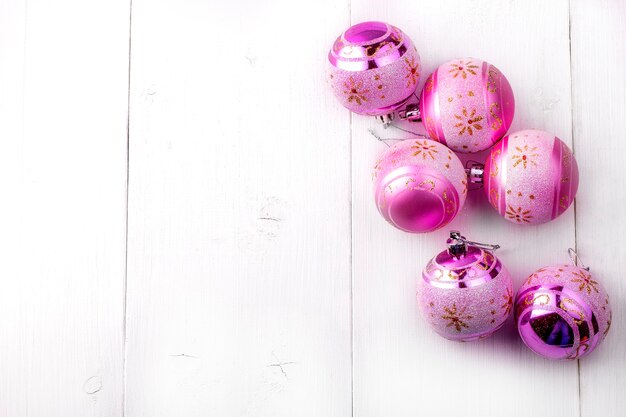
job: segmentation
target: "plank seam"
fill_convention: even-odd
[[[131,58],[132,36],[132,11],[133,1],[129,0],[128,53],[127,97],[127,115],[126,138],[126,200],[125,233],[125,248],[124,271],[123,296],[123,337],[122,392],[122,402],[121,413],[122,417],[126,416],[127,369],[127,322],[128,266],[128,241],[129,219],[129,194],[130,172],[130,118],[131,96]]]
[[[570,95],[571,117],[572,152],[575,154],[575,137],[574,116],[575,118],[574,109],[574,88],[573,71],[572,48],[572,1],[568,0],[568,31],[569,53],[570,75]],[[580,359],[577,359],[577,377],[578,411],[578,416],[582,417],[581,379],[581,374]],[[576,202],[575,198],[573,203],[574,217],[574,247],[577,253],[578,252],[577,239],[577,219]]]
[[[353,113],[349,111],[349,130],[350,152],[350,156],[349,160],[350,164],[349,170],[350,180],[350,356],[351,372],[350,389],[351,393],[350,416],[355,417],[354,402],[354,283],[353,281],[354,277],[353,268],[354,270],[353,257],[354,250],[353,245],[354,240],[353,219],[354,206],[353,205],[354,200],[353,197],[354,188],[353,177],[353,164],[352,160],[353,156]],[[352,26],[352,5],[351,0],[348,0],[348,7],[349,27]]]

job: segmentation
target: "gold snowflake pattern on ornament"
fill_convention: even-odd
[[[562,147],[563,154],[562,159],[562,175],[561,182],[564,183],[569,182],[569,178],[567,174],[570,172],[570,168],[572,156],[573,156],[569,150],[565,147]]]
[[[573,272],[572,274],[576,277],[569,282],[572,282],[578,284],[578,291],[582,291],[586,290],[587,294],[591,294],[592,290],[598,293],[598,282],[592,279],[590,274],[583,271],[579,272]]]
[[[439,153],[435,148],[435,146],[428,143],[425,139],[422,144],[420,141],[415,141],[416,145],[411,147],[411,149],[416,149],[412,156],[417,156],[421,154],[425,161],[429,155],[434,161],[436,159],[435,154]]]
[[[477,75],[476,69],[480,68],[471,61],[463,62],[462,60],[457,64],[452,64],[449,73],[453,74],[453,78],[457,78],[460,74],[463,79],[466,79],[468,74]]]
[[[505,318],[510,312],[512,308],[513,302],[513,294],[511,289],[507,287],[506,293],[502,296],[504,300],[504,303],[500,307],[504,310],[504,314]]]
[[[526,284],[532,284],[534,280],[538,279],[541,274],[548,270],[545,268],[541,268],[527,278]]]
[[[473,316],[465,314],[465,307],[458,309],[455,302],[451,307],[444,307],[445,314],[441,317],[449,323],[445,327],[453,327],[458,331],[456,332],[461,332],[462,328],[469,328],[467,321],[473,320]]]
[[[474,109],[470,112],[464,107],[462,110],[462,115],[455,114],[454,117],[461,122],[459,122],[453,127],[461,128],[457,135],[463,135],[466,131],[470,136],[473,135],[475,129],[477,131],[482,129],[482,125],[477,122],[482,122],[483,117],[479,115],[476,115],[476,109]]]
[[[436,186],[434,181],[430,180],[424,180],[417,186],[421,189],[425,189],[430,192],[434,190],[435,186]]]
[[[578,304],[575,300],[571,299],[572,298],[563,297],[558,304],[559,308],[568,313],[576,325],[581,325],[585,320],[585,316],[584,312],[579,309],[580,308]]]
[[[580,345],[576,347],[575,352],[573,350],[570,355],[565,358],[570,359],[576,359],[587,351],[588,351],[589,347],[589,340],[583,342],[582,341]]]
[[[373,77],[374,81],[378,81],[376,88],[381,91],[383,90],[384,86],[381,80],[380,74],[377,74]],[[384,94],[379,97],[383,99],[385,98]]]
[[[537,294],[533,295],[532,293],[526,296],[524,300],[524,305],[528,306],[533,304],[541,306],[549,304],[551,300],[549,295],[547,294]]]
[[[397,35],[396,33],[392,33],[388,39],[378,43],[372,45],[366,46],[365,50],[368,57],[374,57],[379,51],[392,48],[398,45],[402,42],[402,38]]]
[[[501,149],[498,149],[493,152],[492,151],[490,157],[491,161],[492,167],[491,166],[490,177],[494,177],[498,176],[499,172],[498,159],[501,153]]]
[[[537,147],[530,148],[526,143],[522,148],[516,146],[515,148],[519,154],[514,154],[512,158],[514,162],[512,167],[516,167],[521,164],[525,170],[529,162],[535,166],[539,166],[534,159],[536,157],[540,155],[534,151],[536,151]]]
[[[427,79],[425,84],[424,86],[424,90],[426,93],[430,93],[432,90],[434,86],[434,81],[432,73]]]
[[[363,88],[363,82],[361,81],[356,82],[353,77],[349,77],[348,81],[344,82],[344,87],[347,89],[343,91],[348,97],[348,102],[356,102],[359,106],[363,104],[362,103],[367,101],[367,94],[369,90]]]
[[[415,57],[411,57],[411,60],[405,57],[404,59],[406,72],[405,79],[407,79],[407,87],[415,86],[417,84],[420,75],[419,70],[419,63],[415,61]]]
[[[610,314],[608,319],[607,320],[607,326],[603,333],[603,337],[606,338],[611,327],[612,321],[612,314]]]
[[[495,93],[497,89],[497,87],[496,78],[499,74],[495,67],[491,66],[488,71],[488,73],[487,90],[491,93]]]
[[[456,203],[447,196],[447,191],[444,191],[442,196],[445,202],[446,210],[447,213],[453,213],[456,209]]]
[[[502,119],[499,117],[498,112],[500,108],[500,104],[496,102],[491,104],[489,111],[491,115],[494,120],[492,124],[491,123],[491,128],[494,130],[498,130],[502,125]]]
[[[438,136],[436,132],[433,119],[429,116],[430,117],[426,117],[426,119],[424,123],[429,136],[432,138],[438,138]]]
[[[450,163],[452,160],[452,152],[449,148],[448,150],[447,161],[444,165],[445,168],[448,169],[450,168]]]
[[[609,302],[608,297],[606,297],[605,300],[605,305],[603,306],[602,307],[603,310],[606,311],[606,307],[608,306]]]
[[[500,195],[499,194],[496,188],[492,188],[489,193],[489,200],[493,207],[497,209],[498,209],[498,204]]]
[[[490,269],[491,265],[490,260],[486,258],[488,257],[485,255],[482,259],[482,260],[477,263],[476,266],[482,270],[487,271]]]
[[[506,214],[508,218],[514,220],[519,223],[530,223],[530,220],[534,217],[530,215],[531,211],[530,209],[524,210],[519,205],[517,209],[508,204],[508,209],[506,210]]]
[[[377,178],[379,173],[382,169],[382,165],[383,159],[382,157],[378,159],[374,167],[374,169],[372,173],[372,178],[373,180]]]

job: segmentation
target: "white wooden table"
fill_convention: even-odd
[[[3,196],[0,212],[0,417],[150,417],[547,416],[626,416],[626,287],[623,236],[626,231],[624,174],[626,117],[626,3],[619,1],[405,1],[346,0],[289,1],[141,0],[38,0],[0,0],[0,186]],[[398,136],[399,131],[381,129],[373,119],[351,115],[337,103],[324,82],[325,55],[335,37],[351,23],[381,19],[401,27],[417,44],[426,73],[453,57],[474,56],[494,63],[507,75],[516,93],[517,110],[512,130],[537,128],[553,132],[573,147],[582,173],[576,206],[554,222],[538,227],[519,227],[499,218],[479,192],[473,192],[462,214],[451,225],[472,238],[502,244],[502,256],[518,284],[540,266],[568,261],[566,249],[574,246],[611,293],[614,316],[611,334],[597,352],[580,362],[549,362],[532,354],[518,338],[511,322],[492,338],[471,345],[447,342],[428,330],[416,311],[415,282],[425,262],[441,248],[448,229],[427,235],[405,235],[386,224],[375,210],[371,190],[371,166],[384,147],[367,132],[371,127],[384,136]]]

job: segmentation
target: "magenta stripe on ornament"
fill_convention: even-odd
[[[445,136],[443,130],[441,122],[440,112],[439,97],[437,85],[438,83],[438,74],[439,68],[433,74],[432,96],[431,99],[435,115],[434,119],[434,123],[437,136],[438,136],[437,140],[441,143],[445,145],[447,144]]]
[[[488,79],[490,65],[484,62],[482,66],[482,77],[484,89],[484,103],[487,114],[486,116],[489,126],[490,137],[492,144],[495,144],[498,140],[506,131],[505,126],[503,105],[504,101],[502,94],[503,94],[502,84],[500,81],[496,86],[496,93],[490,93]],[[500,125],[496,130],[492,127],[497,120],[493,115],[494,114],[500,116]],[[502,74],[498,72],[498,77],[503,78]]]
[[[506,191],[503,186],[507,181],[507,160],[508,142],[509,138],[507,135],[502,141],[502,151],[500,155],[500,169],[498,185],[499,205],[498,211],[503,218],[506,214]]]
[[[386,55],[377,58],[366,60],[360,60],[353,58],[345,58],[337,57],[332,50],[328,53],[328,58],[331,64],[336,67],[347,71],[359,72],[383,67],[396,61],[403,57],[408,50],[406,45],[400,45],[398,48],[390,52]]]
[[[559,205],[558,210],[558,215],[562,214],[573,202],[572,199],[575,194],[575,188],[577,188],[577,179],[574,173],[574,167],[576,163],[572,153],[570,152],[568,148],[563,145],[563,155],[567,155],[569,158],[569,162],[568,171],[566,172],[568,181],[564,187],[561,181],[561,190],[558,201]],[[561,205],[562,199],[567,196],[567,202],[564,209]]]
[[[481,74],[483,90],[483,99],[485,108],[487,112],[486,117],[488,125],[489,130],[491,133],[491,140],[493,144],[493,138],[494,136],[491,127],[494,120],[491,116],[490,111],[491,105],[493,101],[492,96],[489,92],[488,79],[488,69],[489,65],[487,62],[483,62],[481,68]]]
[[[561,180],[560,182],[562,171],[562,148],[561,141],[555,137],[554,142],[553,149],[550,162],[552,167],[553,201],[552,211],[552,215],[551,219],[555,219],[559,213],[559,197],[561,189]]]
[[[467,277],[467,279],[462,278],[458,280],[444,280],[429,276],[430,275],[423,271],[422,278],[430,285],[440,288],[462,288],[475,287],[486,284],[488,282],[498,277],[502,269],[502,263],[497,259],[481,277]],[[447,269],[446,266],[441,266],[442,269]],[[467,268],[470,265],[468,265],[461,269]],[[454,272],[456,271],[452,270],[450,271]]]

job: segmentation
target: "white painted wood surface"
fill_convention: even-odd
[[[580,361],[580,399],[582,416],[626,416],[626,402],[624,398],[626,383],[626,284],[622,272],[626,267],[626,259],[623,245],[615,243],[626,230],[626,219],[621,207],[626,200],[626,189],[623,184],[626,144],[623,137],[626,130],[626,118],[623,113],[626,103],[626,5],[621,1],[611,0],[595,2],[573,2],[571,11],[574,138],[575,152],[582,174],[580,186],[582,190],[576,201],[576,234],[579,253],[606,286],[611,299],[613,317],[610,333],[602,347],[587,359]]]
[[[287,0],[268,3],[229,4],[218,11],[204,2],[133,0],[131,92],[127,346],[127,415],[132,416],[294,416],[349,416],[351,407],[350,271],[350,119],[324,87],[324,62],[328,39],[348,23],[348,8],[329,14],[333,0],[303,5]],[[308,16],[272,25],[271,18],[279,16]],[[163,30],[166,23],[176,30]]]
[[[129,2],[124,0],[101,2],[74,0],[45,1],[39,0],[1,0],[0,5],[0,187],[3,195],[0,211],[0,273],[2,284],[0,291],[0,416],[122,416],[123,390],[123,351],[126,196],[126,171]]]
[[[79,416],[220,416],[482,416],[564,415],[586,417],[625,416],[626,363],[625,286],[620,274],[626,265],[614,234],[626,232],[621,206],[626,202],[626,191],[609,183],[621,179],[626,148],[621,136],[626,127],[626,4],[620,1],[403,1],[383,3],[372,0],[297,2],[282,1],[218,3],[187,0],[133,0],[129,51],[130,1],[2,0],[0,6],[0,184],[6,198],[0,208],[1,289],[0,294],[0,417]],[[518,227],[500,219],[479,191],[471,193],[465,208],[452,225],[474,239],[502,244],[500,255],[519,283],[540,266],[567,261],[566,249],[574,245],[610,291],[615,316],[610,335],[597,352],[580,362],[548,362],[528,352],[510,323],[492,338],[471,345],[448,342],[431,333],[419,316],[414,298],[416,277],[427,260],[442,248],[446,230],[424,236],[406,235],[388,226],[376,212],[371,193],[371,167],[385,145],[367,133],[370,127],[383,137],[408,137],[396,129],[383,130],[372,119],[351,115],[336,102],[324,82],[325,54],[336,35],[352,23],[374,19],[392,22],[410,35],[419,49],[426,74],[451,57],[477,56],[495,64],[507,75],[515,91],[517,108],[513,129],[536,128],[552,131],[574,148],[582,176],[576,206],[556,221],[539,227]]]

